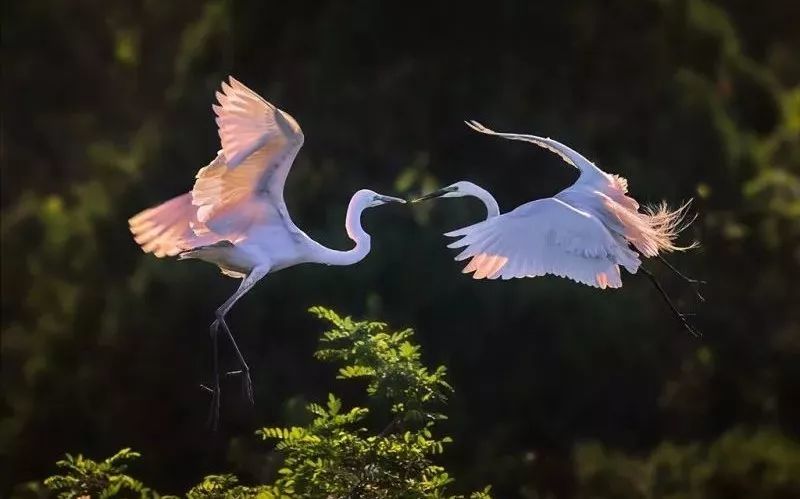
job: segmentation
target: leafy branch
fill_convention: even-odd
[[[127,462],[140,457],[139,453],[126,448],[99,463],[79,455],[75,456],[67,454],[65,459],[57,462],[56,466],[66,471],[65,475],[56,475],[48,478],[43,482],[49,489],[57,493],[58,497],[62,499],[70,499],[83,497],[100,498],[108,498],[123,495],[128,497],[153,498],[161,497],[158,493],[146,487],[141,482],[123,473],[127,467]]]
[[[436,424],[447,417],[440,412],[453,390],[445,378],[446,370],[442,365],[430,371],[422,362],[419,346],[412,343],[413,330],[392,331],[382,322],[355,321],[322,307],[314,307],[309,311],[330,324],[331,328],[323,333],[315,358],[340,365],[337,378],[365,380],[367,398],[388,404],[387,424],[379,431],[371,433],[366,422],[371,410],[364,407],[345,408],[340,398],[330,393],[324,403],[309,403],[306,408],[312,419],[306,426],[265,427],[255,433],[265,440],[278,440],[274,448],[283,455],[283,464],[274,483],[255,486],[240,485],[234,475],[210,475],[185,494],[188,499],[257,497],[261,499],[315,498],[336,499],[386,499],[390,498],[429,499],[464,499],[445,493],[453,480],[443,467],[433,461],[452,439],[436,434]],[[114,456],[98,463],[78,455],[56,463],[67,473],[49,478],[44,483],[61,498],[118,497],[162,498],[159,494],[124,473],[127,461],[138,458],[140,454],[124,448]],[[470,499],[490,499],[488,488],[470,495]]]
[[[390,422],[379,432],[371,435],[364,425],[369,409],[357,406],[344,411],[340,399],[330,393],[326,405],[310,403],[306,409],[315,417],[307,427],[265,428],[257,432],[262,438],[280,440],[276,447],[285,455],[284,465],[275,484],[280,493],[305,497],[360,498],[411,497],[461,497],[444,495],[445,489],[453,480],[441,466],[434,464],[432,457],[442,453],[450,437],[434,435],[435,424],[446,417],[438,411],[453,389],[445,380],[446,369],[441,366],[432,371],[422,364],[419,347],[411,342],[413,330],[391,331],[385,323],[353,320],[321,307],[314,307],[309,311],[332,326],[323,333],[315,358],[340,364],[337,379],[364,379],[367,383],[366,390],[368,397],[389,402],[391,409]],[[488,497],[488,490],[470,497]]]

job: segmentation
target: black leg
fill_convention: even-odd
[[[682,273],[670,263],[661,255],[656,255],[662,263],[666,266],[674,273],[679,277],[687,282],[692,286],[695,293],[698,299],[702,302],[706,301],[699,291],[698,287],[702,284],[706,284],[706,282],[701,280],[693,279],[686,276]]]
[[[249,400],[251,404],[254,404],[254,396],[249,367],[242,354],[238,346],[232,333],[223,317],[217,319],[222,326],[231,342],[236,354],[241,367],[241,371],[232,371],[227,373],[228,375],[239,374],[242,376],[242,387],[244,396]]]
[[[219,366],[218,343],[218,332],[219,324],[215,320],[210,327],[210,333],[212,341],[213,370],[214,382],[212,391],[212,398],[209,411],[208,424],[212,431],[216,431],[218,427],[220,408],[220,385]]]
[[[266,266],[260,266],[253,269],[243,280],[236,292],[221,306],[216,311],[216,319],[210,327],[213,345],[215,386],[212,395],[212,404],[211,413],[209,418],[212,428],[216,429],[219,418],[220,396],[218,350],[217,340],[220,325],[223,327],[234,349],[241,367],[241,373],[243,377],[243,391],[246,398],[254,404],[253,390],[249,367],[244,358],[225,320],[225,316],[235,303],[245,294],[262,278],[269,272],[270,268]],[[235,371],[228,374],[236,374]]]
[[[654,275],[642,267],[639,268],[650,280],[662,296],[675,316],[689,333],[696,337],[700,337],[703,335],[699,332],[686,321],[686,315],[679,312],[670,299],[659,282],[656,279]]]

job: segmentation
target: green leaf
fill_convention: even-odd
[[[419,346],[413,343],[413,330],[392,331],[385,323],[353,320],[322,307],[311,307],[311,313],[328,322],[332,328],[323,333],[315,357],[337,365],[339,379],[366,378],[366,397],[376,399],[375,407],[391,407],[385,414],[375,414],[375,419],[384,418],[383,423],[367,429],[365,421],[370,412],[365,406],[345,408],[341,398],[329,392],[325,405],[314,401],[305,407],[315,417],[306,426],[264,427],[255,432],[264,440],[277,440],[274,446],[283,459],[274,482],[255,486],[241,485],[233,474],[209,475],[185,494],[188,499],[224,498],[229,499],[261,498],[266,499],[288,499],[298,497],[351,497],[376,498],[403,497],[425,499],[445,498],[460,499],[464,497],[446,495],[446,487],[454,481],[434,459],[452,439],[438,433],[435,425],[445,417],[439,412],[452,389],[445,379],[446,370],[442,365],[430,371],[422,362]],[[45,479],[45,485],[61,497],[134,497],[160,499],[159,495],[123,472],[128,463],[140,457],[139,453],[126,448],[99,463],[77,455],[68,455],[56,464],[65,473]],[[489,499],[489,488],[471,494],[470,499]]]
[[[341,408],[341,400],[336,398],[333,394],[328,394],[328,401],[327,405],[329,414],[333,416],[339,413],[339,411]]]

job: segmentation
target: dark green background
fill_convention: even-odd
[[[128,445],[145,454],[133,473],[161,491],[181,492],[207,472],[233,471],[250,483],[274,472],[274,457],[252,434],[261,425],[289,424],[303,402],[348,389],[310,357],[322,326],[305,313],[314,303],[416,329],[428,363],[448,365],[456,392],[445,428],[456,439],[442,459],[458,480],[455,491],[493,484],[496,497],[644,497],[659,478],[645,474],[653,452],[668,460],[670,441],[689,456],[687,470],[709,470],[711,479],[661,491],[690,490],[698,497],[789,497],[800,489],[800,401],[800,165],[800,9],[795,1],[650,0],[465,2],[167,1],[35,1],[3,2],[2,229],[2,382],[5,401],[0,408],[0,493],[54,472],[53,462],[68,450],[100,457]],[[229,321],[254,369],[256,407],[244,405],[234,379],[224,385],[222,430],[214,436],[204,429],[208,397],[197,385],[210,379],[208,328],[214,310],[238,285],[205,263],[159,260],[142,254],[128,234],[126,219],[137,211],[191,188],[193,175],[219,148],[210,106],[219,82],[230,73],[297,118],[307,138],[287,182],[285,196],[295,222],[321,243],[348,249],[342,220],[350,194],[362,187],[405,196],[467,178],[491,190],[505,211],[528,200],[553,194],[575,180],[575,171],[544,150],[475,134],[461,120],[476,119],[495,129],[548,135],[574,147],[607,170],[629,177],[631,193],[642,202],[694,200],[698,217],[682,241],[700,240],[701,248],[671,258],[686,273],[708,280],[704,305],[695,305],[691,289],[649,261],[682,308],[694,311],[704,339],[693,339],[673,320],[648,281],[626,274],[623,289],[604,292],[552,277],[504,282],[474,281],[462,275],[441,233],[483,217],[477,200],[444,200],[416,207],[390,206],[366,212],[363,224],[372,235],[373,252],[349,269],[304,265],[269,276],[232,310]],[[226,366],[236,366],[230,351],[225,350]]]

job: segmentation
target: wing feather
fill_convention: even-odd
[[[548,198],[528,203],[509,213],[448,233],[461,238],[448,246],[453,247],[466,247],[455,259],[460,260],[471,258],[464,269],[463,273],[472,273],[475,279],[529,277],[552,274],[600,288],[622,286],[618,264],[629,266],[638,265],[638,256],[620,246],[619,241],[613,237],[597,218],[579,210],[558,199]]]
[[[146,251],[158,257],[172,256],[186,250],[227,240],[235,243],[245,237],[251,226],[273,220],[282,220],[288,230],[302,234],[290,220],[283,198],[283,187],[291,165],[304,140],[299,126],[291,116],[272,105],[231,76],[230,81],[222,83],[221,90],[216,93],[218,104],[211,105],[215,114],[222,148],[209,164],[198,171],[192,191],[141,212],[128,221],[135,240]]]
[[[192,229],[192,225],[199,224],[196,215],[196,207],[192,205],[191,193],[185,193],[156,206],[143,211],[129,219],[129,228],[133,235],[134,239],[146,253],[152,253],[157,257],[174,256],[185,250],[193,248],[199,245],[212,244],[220,239],[213,234],[206,234],[199,237]]]
[[[285,220],[289,229],[297,229],[291,222],[283,198],[284,183],[296,155],[305,140],[300,127],[290,115],[279,109],[231,76],[228,82],[223,82],[216,95],[218,103],[213,106],[222,148],[211,163],[198,171],[192,193],[192,204],[196,206],[200,232],[206,229],[217,233],[234,242],[244,237],[253,224],[276,220]]]
[[[507,139],[529,142],[559,155],[564,161],[580,170],[580,176],[576,184],[555,196],[563,199],[577,207],[583,209],[581,205],[568,198],[576,187],[590,187],[596,195],[602,198],[604,206],[603,213],[597,213],[608,227],[616,233],[621,234],[645,256],[650,257],[657,255],[661,251],[672,251],[688,249],[695,246],[680,247],[673,243],[680,231],[689,224],[682,224],[686,205],[672,211],[664,205],[650,209],[645,213],[639,212],[640,205],[632,196],[628,195],[628,181],[619,175],[606,173],[578,152],[553,139],[531,135],[496,132],[475,121],[467,121],[467,125],[478,132]]]
[[[497,132],[486,127],[475,120],[465,122],[469,127],[478,132],[499,137],[510,140],[523,141],[532,143],[549,151],[556,154],[564,161],[580,170],[582,175],[586,173],[602,174],[604,177],[609,175],[604,172],[582,155],[568,146],[548,137],[541,137],[533,135],[506,133]]]

